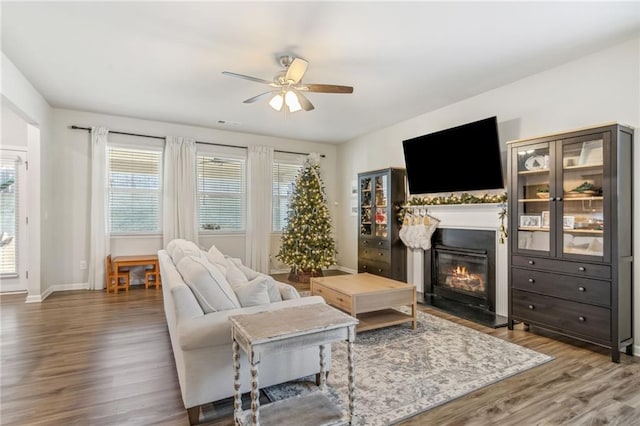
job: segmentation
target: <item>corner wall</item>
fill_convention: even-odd
[[[503,161],[506,157],[506,141],[615,121],[636,127],[640,126],[640,36],[610,48],[434,111],[352,140],[338,147],[339,194],[338,238],[341,243],[338,262],[343,267],[357,269],[357,218],[349,213],[350,193],[349,184],[359,172],[392,166],[405,167],[402,146],[403,140],[495,115],[498,119]],[[640,226],[640,185],[634,185],[634,250],[636,257],[634,268],[634,290],[635,312],[634,319],[635,353],[640,355]],[[640,130],[636,130],[634,146],[634,182],[640,182]],[[425,168],[432,161],[443,160],[425,158]],[[409,255],[409,273],[412,267]]]

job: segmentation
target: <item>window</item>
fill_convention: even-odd
[[[199,211],[199,225],[201,230],[238,231],[243,231],[245,227],[246,174],[245,161],[246,153],[242,152],[242,158],[233,155],[225,154],[221,156],[210,153],[199,153],[197,157],[197,184]]]
[[[17,248],[18,208],[19,204],[18,195],[18,182],[17,161],[13,158],[1,158],[0,161],[0,255],[0,276],[14,276],[18,273],[17,256]]]
[[[298,155],[294,156],[277,153],[272,168],[272,218],[273,224],[271,229],[275,232],[281,232],[286,225],[289,201],[293,192],[296,178],[301,168],[304,158]]]
[[[162,168],[161,170],[162,149],[128,148],[109,146],[108,151],[108,196],[110,233],[161,233]]]

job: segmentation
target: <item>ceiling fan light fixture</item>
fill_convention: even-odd
[[[285,102],[290,112],[296,112],[302,109],[297,95],[294,91],[290,90],[285,92]]]
[[[284,102],[284,97],[280,94],[275,94],[269,102],[269,104],[274,110],[279,111],[281,110]]]

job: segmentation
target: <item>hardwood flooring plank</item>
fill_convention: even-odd
[[[113,294],[97,291],[75,291],[54,293],[40,304],[24,304],[25,295],[0,295],[0,425],[144,425],[187,426],[188,418],[182,402],[162,304],[162,292],[154,289],[135,288],[126,293]],[[413,426],[436,425],[633,425],[640,424],[640,359],[622,354],[620,364],[611,363],[609,350],[562,337],[550,338],[550,333],[540,330],[524,331],[520,324],[514,330],[488,328],[419,304],[419,309],[493,336],[554,356],[553,361],[499,382],[406,420],[400,424]],[[232,399],[204,406],[202,425],[232,426]],[[305,285],[295,285],[303,291]]]

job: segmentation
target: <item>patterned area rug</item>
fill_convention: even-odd
[[[412,330],[407,324],[359,333],[355,345],[356,375],[355,424],[373,426],[392,424],[549,361],[552,357],[488,335],[423,312],[418,311],[418,330]],[[330,397],[343,408],[347,406],[346,342],[340,342],[332,345],[332,366],[328,382]],[[270,387],[264,390],[271,401],[303,394],[317,389],[314,383],[314,376]]]

